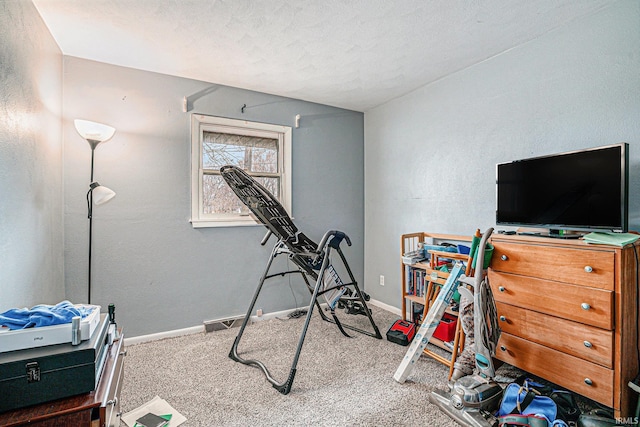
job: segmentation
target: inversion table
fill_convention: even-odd
[[[367,296],[361,292],[340,247],[343,240],[350,246],[351,242],[348,236],[340,231],[330,230],[325,233],[319,245],[298,230],[284,208],[274,196],[242,169],[231,165],[221,167],[222,176],[234,192],[253,214],[268,230],[260,245],[264,245],[272,234],[278,239],[272,250],[265,269],[228,357],[238,362],[260,368],[264,373],[268,381],[282,394],[288,394],[294,380],[299,357],[315,305],[323,320],[336,324],[341,333],[349,337],[345,329],[351,330],[381,339],[381,335],[366,304]],[[271,278],[288,274],[301,274],[312,296],[289,374],[287,379],[281,383],[274,379],[265,365],[258,360],[244,359],[238,355],[238,346],[265,281]],[[367,317],[374,332],[371,332],[341,323],[335,313],[336,307],[343,308],[350,314],[361,314]],[[284,254],[297,266],[297,270],[286,271],[270,274],[269,271],[276,256]],[[350,278],[350,283],[344,283],[331,263],[330,257],[332,250],[338,254]],[[318,299],[323,296],[332,315],[331,319],[325,314]]]

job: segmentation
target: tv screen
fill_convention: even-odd
[[[497,225],[504,225],[550,229],[552,235],[561,230],[584,231],[612,231],[627,232],[628,225],[628,143],[618,144],[497,164],[497,198],[496,221]]]

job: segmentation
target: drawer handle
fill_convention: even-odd
[[[505,292],[506,290],[504,286],[499,286],[498,290],[501,292]]]
[[[590,266],[586,266],[585,265],[584,270],[586,273],[590,273],[593,272],[593,268]]]
[[[585,384],[591,386],[593,385],[593,381],[591,379],[587,378],[585,378],[584,381]]]
[[[114,397],[114,399],[107,401],[106,404],[108,406],[113,406],[117,405],[118,399],[117,397]]]
[[[506,346],[502,345],[500,347],[501,351],[506,352],[507,350]]]
[[[504,254],[503,255],[502,254],[500,258],[502,261],[506,261],[508,260],[508,256]]]
[[[583,310],[587,310],[591,309],[591,308],[590,304],[589,304],[585,302],[584,301],[581,305],[581,307]]]
[[[586,348],[592,348],[592,343],[591,343],[588,341],[584,341],[583,343]]]
[[[499,317],[500,321],[505,322],[506,322],[506,318],[505,316],[501,316]]]

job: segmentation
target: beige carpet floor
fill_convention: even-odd
[[[125,364],[124,384],[121,396],[121,408],[126,413],[159,395],[187,418],[183,426],[408,426],[453,427],[458,425],[428,402],[428,394],[436,388],[445,389],[448,367],[426,356],[422,356],[404,385],[394,381],[393,376],[408,348],[386,341],[385,333],[398,316],[376,307],[372,307],[374,318],[383,336],[382,341],[355,332],[352,339],[344,337],[333,324],[322,321],[316,312],[313,316],[301,355],[292,389],[288,395],[282,395],[267,382],[261,370],[235,362],[227,357],[239,328],[207,333],[196,334],[128,346]],[[240,357],[258,359],[266,365],[277,380],[283,381],[288,374],[304,318],[294,319],[274,319],[255,323],[247,327],[239,348]],[[366,317],[340,314],[345,322],[366,327]]]

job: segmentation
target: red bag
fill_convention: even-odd
[[[395,322],[387,332],[387,340],[401,345],[406,346],[411,342],[415,334],[416,330],[416,325],[412,322],[407,321],[400,319]]]

